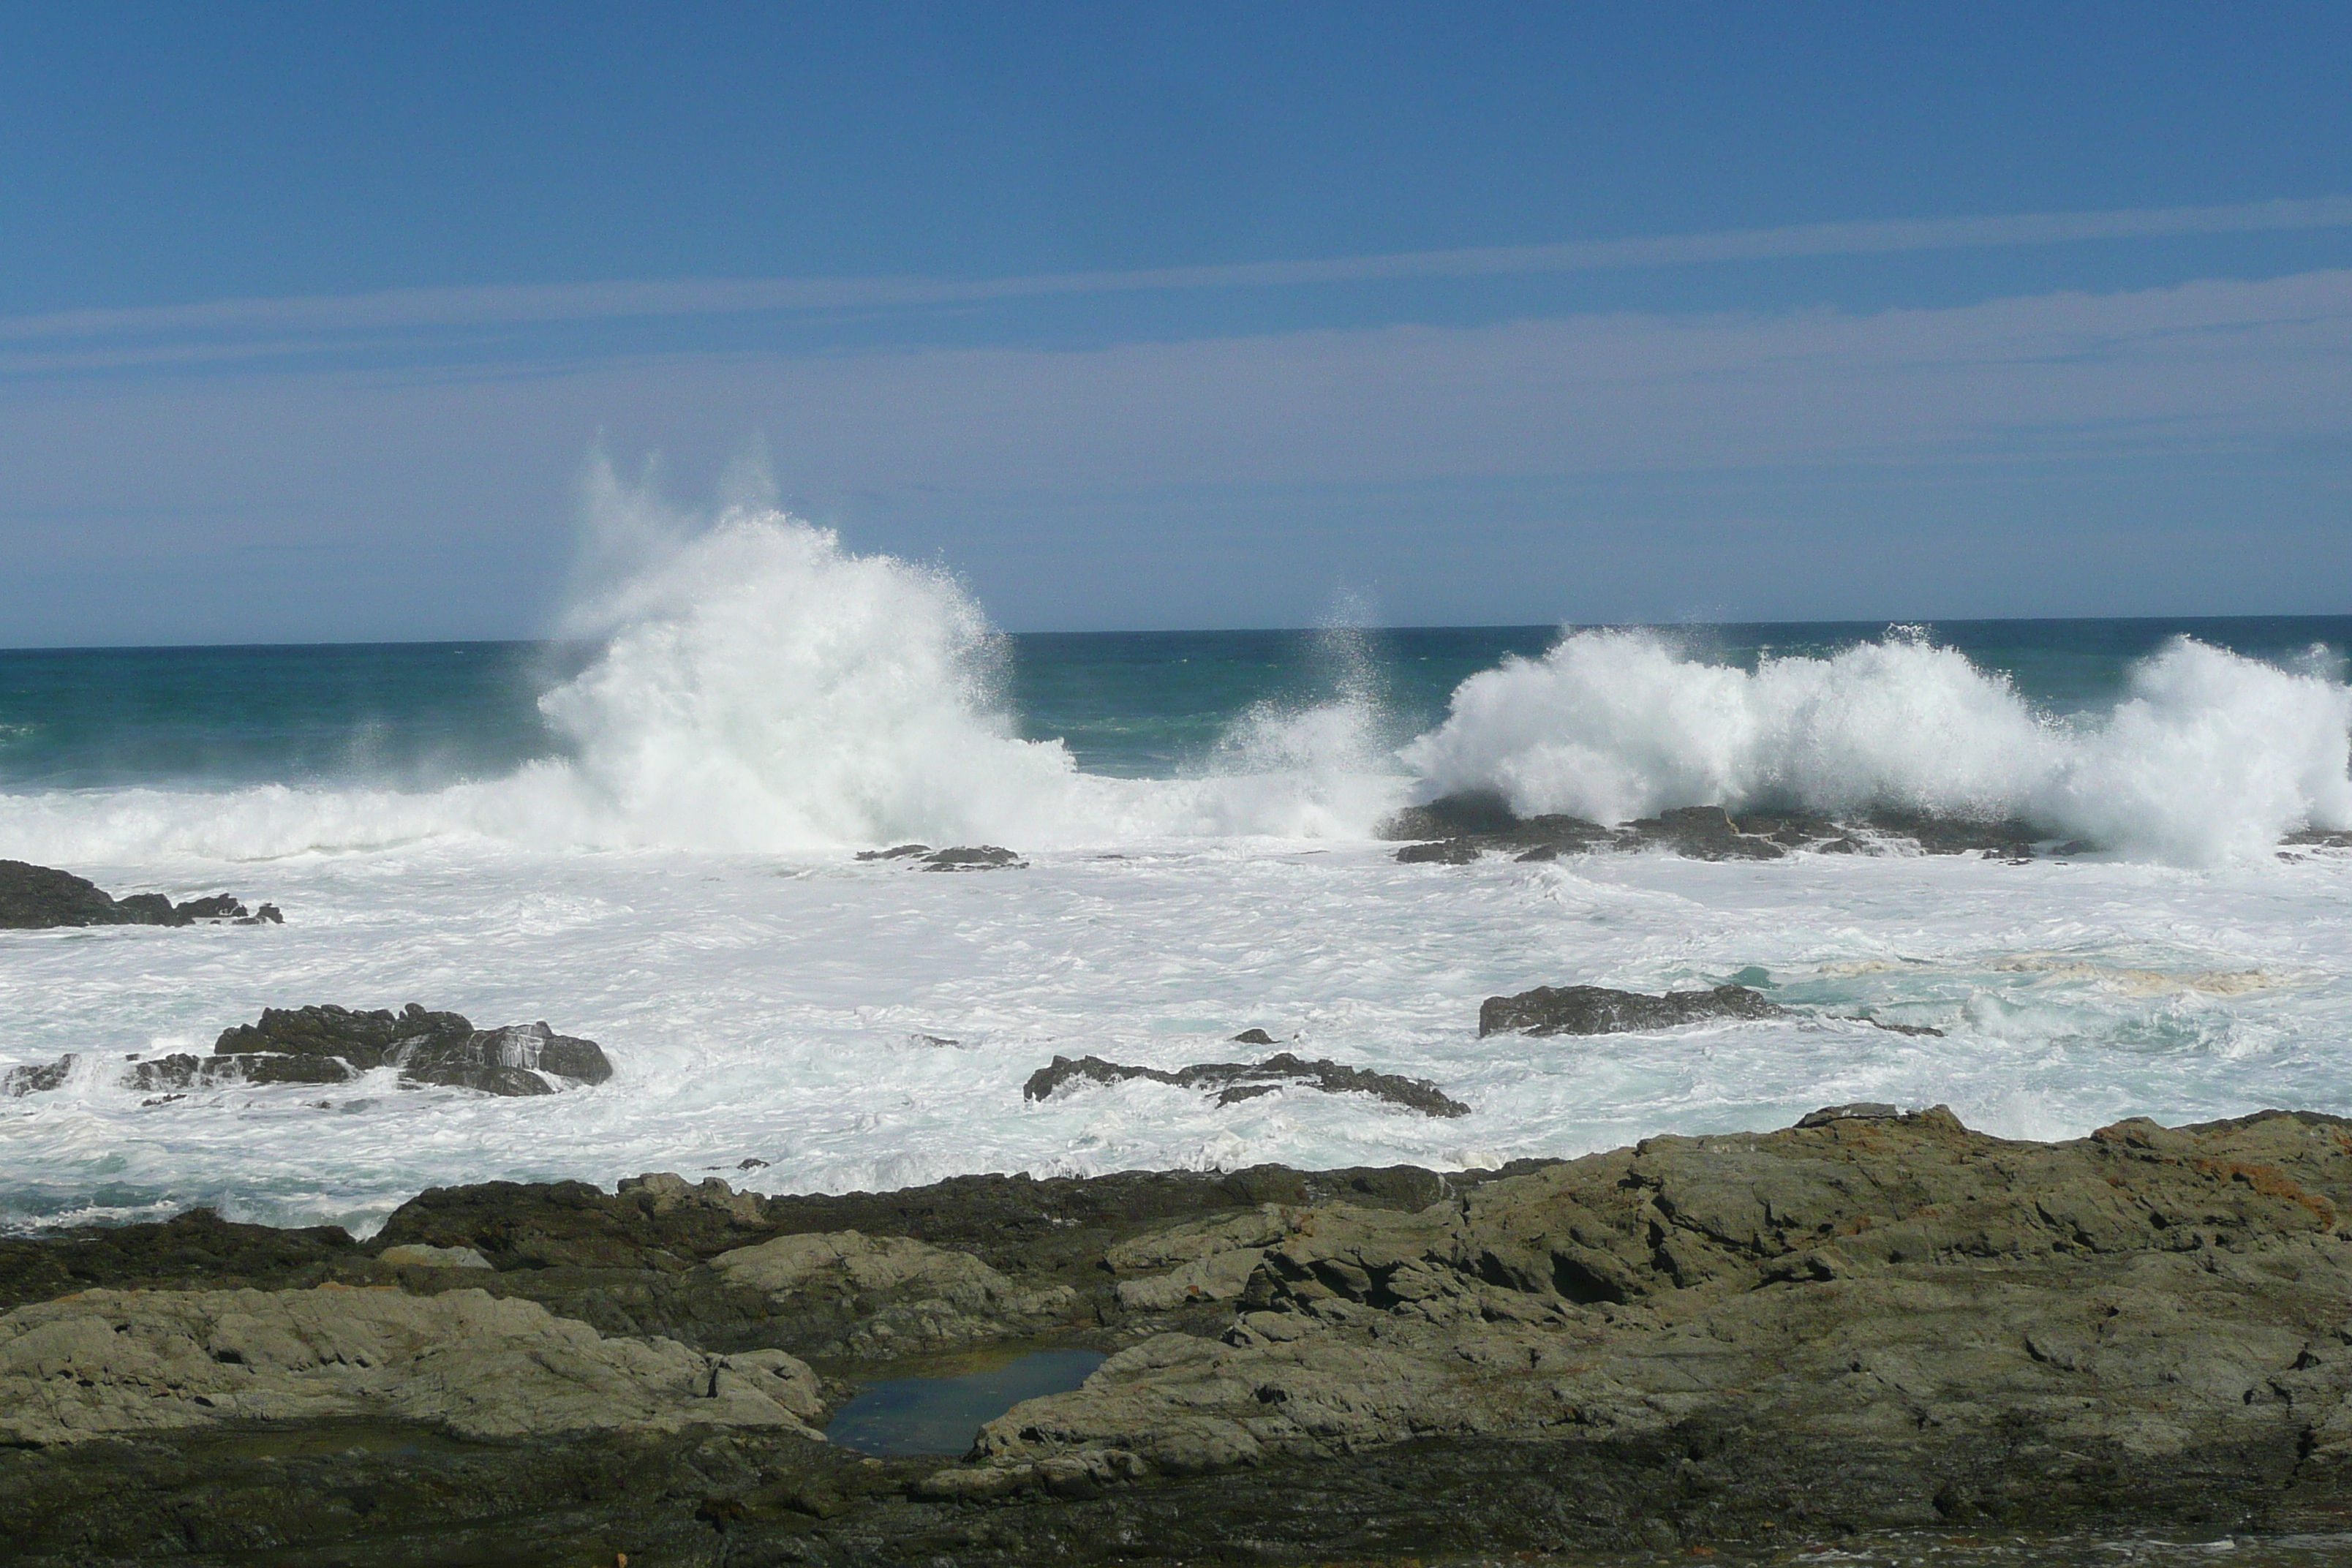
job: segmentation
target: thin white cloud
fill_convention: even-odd
[[[1759,229],[1252,264],[964,279],[901,277],[640,281],[392,290],[361,295],[231,300],[170,307],[69,311],[0,319],[0,342],[54,344],[108,340],[213,339],[262,332],[276,338],[402,331],[461,330],[557,322],[769,312],[899,310],[1068,295],[1307,286],[1372,281],[1552,274],[1760,260],[2036,246],[2074,242],[2352,227],[2352,195],[2219,205],[1820,224]],[[62,358],[4,367],[24,374],[79,363]]]

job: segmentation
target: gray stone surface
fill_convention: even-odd
[[[88,1291],[0,1314],[0,1442],[37,1446],[179,1428],[357,1418],[417,1421],[467,1437],[515,1437],[587,1430],[674,1431],[688,1426],[800,1427],[818,1410],[814,1373],[779,1351],[744,1358],[710,1357],[667,1340],[613,1340],[530,1303],[461,1289],[431,1296],[330,1285],[309,1290]]]

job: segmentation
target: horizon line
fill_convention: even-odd
[[[1804,619],[1630,621],[1561,621],[1388,625],[1050,630],[999,630],[996,635],[1015,637],[1069,637],[1314,636],[1335,632],[1402,633],[1475,631],[1478,632],[1715,629],[1737,627],[1818,626],[1922,627],[1931,632],[1938,626],[2102,624],[2168,624],[2274,621],[2352,621],[2352,613],[2294,612],[2186,615],[2131,615],[1815,618]],[[254,652],[309,649],[512,647],[568,646],[594,647],[608,638],[540,637],[242,643],[216,642],[116,645],[33,644],[0,647],[0,657],[16,654],[102,654],[206,651]]]

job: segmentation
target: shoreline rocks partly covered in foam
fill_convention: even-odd
[[[2011,861],[2031,860],[2044,848],[2055,855],[2087,853],[2095,847],[2052,834],[2021,818],[1974,818],[1876,808],[1846,819],[1811,814],[1742,811],[1737,820],[1720,805],[1682,807],[1613,826],[1560,814],[1520,817],[1498,792],[1481,790],[1457,793],[1393,813],[1377,830],[1381,838],[1411,841],[1393,855],[1400,863],[1470,864],[1491,853],[1535,863],[1599,850],[1631,852],[1662,850],[1701,860],[1776,860],[1798,851],[1834,854],[1883,853],[1896,845],[1928,855],[1974,854]]]
[[[387,1010],[356,1011],[331,1005],[265,1010],[257,1022],[225,1029],[209,1057],[179,1052],[149,1058],[128,1057],[115,1081],[134,1092],[173,1094],[234,1085],[338,1085],[381,1068],[394,1068],[399,1088],[448,1087],[508,1097],[537,1096],[609,1080],[613,1066],[595,1041],[556,1034],[544,1021],[480,1031],[458,1013],[428,1010],[412,1002],[396,1015]],[[55,1062],[13,1068],[0,1075],[0,1096],[56,1091],[69,1080],[79,1058],[70,1055]]]
[[[187,926],[200,923],[283,924],[283,916],[274,904],[265,903],[252,910],[232,895],[226,893],[175,903],[161,893],[131,894],[118,900],[84,879],[64,871],[15,860],[0,859],[0,930],[30,930],[119,925]]]
[[[385,1563],[448,1557],[877,1564],[1215,1558],[1244,1540],[1255,1562],[1385,1561],[1446,1553],[1800,1546],[1869,1528],[2334,1530],[2352,1489],[2352,1121],[2285,1112],[2173,1130],[2136,1119],[2056,1144],[1992,1139],[1937,1110],[1850,1105],[1780,1132],[1654,1138],[1625,1150],[1493,1172],[1135,1173],[1084,1180],[969,1177],[896,1193],[772,1198],[656,1173],[609,1193],[578,1184],[435,1189],[402,1208],[376,1238],[230,1225],[212,1216],[0,1244],[1,1560],[33,1563],[229,1559]],[[807,1436],[859,1378],[924,1365],[923,1355],[1055,1345],[1111,1352],[1080,1389],[1026,1402],[982,1428],[970,1456],[867,1459]]]
[[[1171,1071],[1110,1062],[1093,1056],[1077,1058],[1057,1056],[1024,1083],[1024,1100],[1044,1100],[1068,1085],[1086,1082],[1110,1084],[1140,1079],[1183,1088],[1214,1091],[1217,1107],[1230,1106],[1297,1086],[1329,1093],[1360,1093],[1433,1117],[1451,1118],[1468,1115],[1471,1108],[1445,1095],[1434,1082],[1349,1066],[1326,1058],[1307,1060],[1284,1051],[1256,1063],[1201,1063]]]

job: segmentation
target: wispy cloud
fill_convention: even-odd
[[[68,311],[0,319],[0,342],[39,347],[115,344],[110,360],[64,355],[7,362],[15,374],[195,357],[199,340],[208,358],[235,353],[222,341],[268,334],[250,353],[297,353],[302,340],[361,333],[481,329],[549,323],[752,313],[910,310],[1027,299],[1130,292],[1285,288],[1380,281],[1554,274],[1761,260],[2352,227],[2352,195],[2220,205],[1835,223],[1745,230],[1222,266],[1065,273],[972,279],[900,277],[625,281],[554,285],[402,289],[348,296],[228,300],[170,307]],[[125,352],[126,340],[148,346]]]

